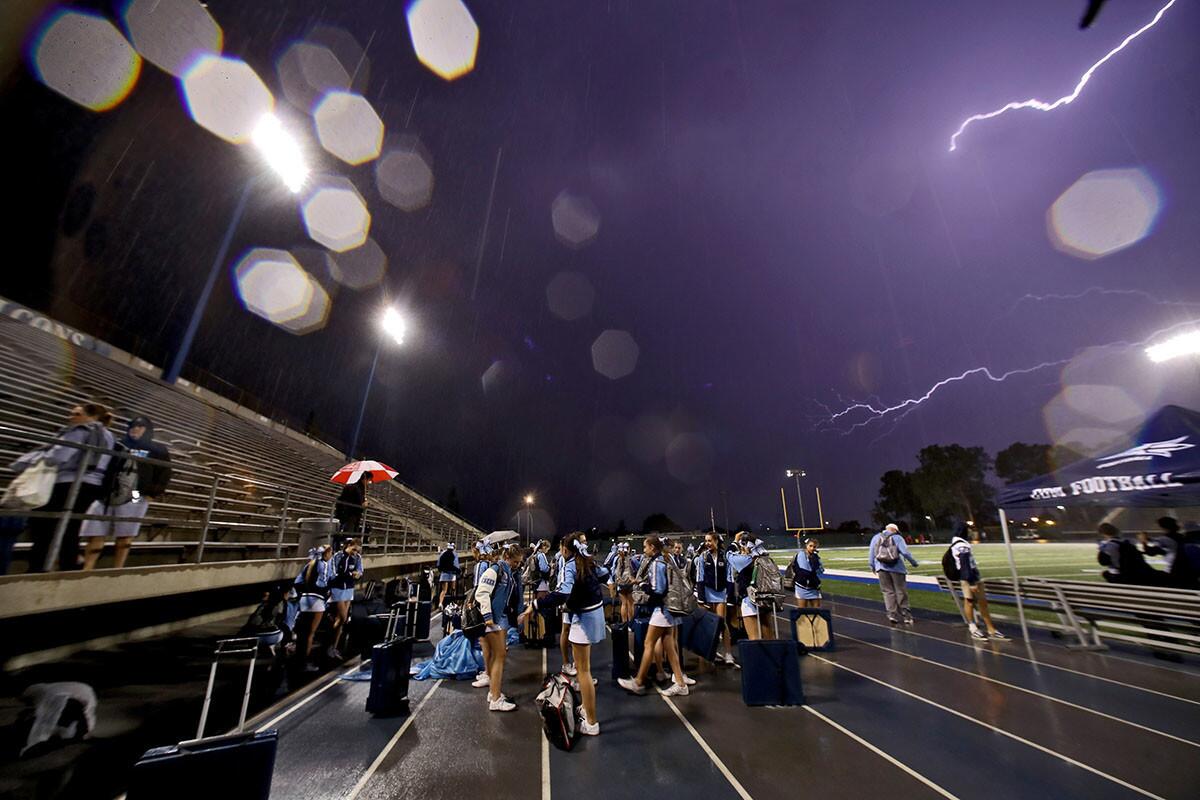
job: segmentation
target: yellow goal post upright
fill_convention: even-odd
[[[819,525],[816,527],[791,527],[788,520],[786,496],[784,487],[780,487],[780,493],[784,519],[784,527],[786,531],[796,534],[798,539],[801,532],[825,531],[825,522],[823,518],[820,489],[819,486],[815,488],[819,520]]]

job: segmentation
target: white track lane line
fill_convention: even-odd
[[[658,690],[660,697],[674,713],[683,724],[687,730],[721,772],[740,797],[744,800],[754,800],[751,796],[687,719],[670,698],[662,694],[663,689]]]
[[[347,796],[345,800],[355,800],[371,778],[378,769],[402,736],[418,716],[423,708],[441,685],[445,679],[439,679],[434,684],[380,753],[363,774]]]
[[[1199,701],[1101,676],[1046,662],[1035,660],[1009,653],[996,651],[936,636],[916,632],[912,630],[901,631],[905,635],[926,638],[951,645],[1022,661],[1041,667],[1053,669],[1143,692],[1149,693],[1177,701],[1200,705]],[[896,631],[896,627],[872,622],[844,614],[837,614],[838,617],[857,623]]]
[[[945,712],[1025,745],[1070,764],[1153,800],[1167,800],[1162,797],[1030,740],[941,704],[917,694],[813,653],[809,653],[810,657],[846,671],[939,709]]]
[[[876,754],[931,789],[949,800],[959,800],[958,797],[910,767],[820,712],[808,704],[804,704],[802,708]]]
[[[1200,748],[1200,743],[1134,722],[1123,719],[1100,711],[1014,684],[967,670],[952,666],[920,656],[860,639],[841,633],[836,636],[890,652],[902,656],[1018,691],[1033,695],[1043,699],[1095,715],[1112,721],[1123,724],[1191,746]]]
[[[547,738],[544,733],[541,737],[541,771],[542,777],[541,796],[542,800],[551,800],[551,780],[549,743]],[[547,674],[548,665],[547,648],[543,647],[541,660],[543,677]]]

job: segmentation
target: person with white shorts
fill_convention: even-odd
[[[299,598],[299,614],[297,624],[297,639],[303,638],[304,645],[300,655],[306,664],[305,669],[309,671],[317,671],[318,667],[307,662],[312,650],[315,633],[326,610],[328,595],[328,583],[332,573],[331,561],[332,557],[332,547],[327,544],[312,550],[310,559],[297,577],[296,581]]]
[[[661,640],[663,649],[672,670],[673,677],[672,686],[663,692],[664,696],[689,695],[687,679],[681,668],[676,628],[681,622],[665,608],[665,600],[668,589],[667,567],[664,561],[662,541],[652,534],[644,540],[643,549],[644,557],[650,561],[645,570],[646,579],[641,588],[650,596],[649,605],[652,609],[641,661],[636,677],[618,679],[619,685],[631,693],[642,695],[646,693],[646,682],[653,664],[655,645]]]
[[[603,581],[609,576],[606,567],[596,565],[589,553],[584,533],[576,532],[565,537],[561,543],[559,555],[563,564],[556,591],[536,600],[521,615],[518,621],[523,626],[532,613],[538,613],[540,609],[553,609],[560,605],[564,606],[564,630],[574,655],[574,668],[571,674],[576,676],[583,706],[583,718],[580,725],[580,734],[594,736],[600,732],[596,709],[596,690],[590,667],[590,652],[593,645],[603,642],[606,636],[603,606]]]
[[[479,605],[486,625],[483,637],[485,658],[486,684],[476,680],[473,685],[488,688],[488,709],[494,712],[506,712],[515,710],[516,706],[502,692],[502,681],[507,649],[507,608],[510,595],[515,585],[513,570],[519,567],[521,556],[519,548],[510,548],[503,551],[503,555],[484,571],[475,590],[475,599]]]

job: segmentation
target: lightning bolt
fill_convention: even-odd
[[[1171,307],[1195,307],[1200,306],[1200,302],[1163,299],[1143,290],[1133,289],[1112,289],[1101,287],[1090,287],[1080,292],[1071,294],[1025,294],[1016,300],[1005,316],[1012,314],[1023,302],[1067,301],[1081,299],[1092,295],[1137,297],[1155,305]]]
[[[975,122],[991,119],[1010,111],[1028,108],[1048,112],[1074,101],[1080,94],[1095,72],[1103,65],[1133,41],[1158,23],[1166,12],[1178,1],[1169,0],[1154,16],[1147,24],[1127,36],[1123,41],[1090,67],[1081,77],[1071,93],[1051,102],[1033,99],[1009,103],[996,110],[971,116],[964,120],[950,139],[949,151],[954,152],[957,148],[957,141],[969,125]]]
[[[851,424],[849,428],[838,431],[843,435],[848,435],[861,428],[894,415],[896,424],[923,403],[947,386],[965,381],[981,375],[991,382],[1001,383],[1012,377],[1034,373],[1052,367],[1063,366],[1071,362],[1083,350],[1079,350],[1070,357],[1042,362],[1034,366],[1012,369],[998,374],[988,367],[974,367],[954,376],[943,379],[934,384],[920,396],[909,398],[893,405],[885,405],[881,403],[861,402],[851,403],[839,411],[831,413],[823,421],[823,429],[837,428],[837,422],[856,412],[865,412],[865,418]],[[1141,348],[1163,335],[1181,328],[1194,327],[1200,319],[1193,319],[1160,329],[1139,341],[1117,341],[1095,346],[1099,349],[1117,348],[1122,349]]]

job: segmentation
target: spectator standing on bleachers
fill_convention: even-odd
[[[356,582],[363,576],[363,565],[359,544],[354,538],[349,538],[343,544],[342,549],[333,556],[331,563],[331,576],[328,583],[333,614],[332,623],[332,640],[328,648],[327,655],[332,659],[341,660],[342,656],[339,650],[339,641],[350,614],[350,607],[354,598]]]
[[[971,636],[976,639],[1008,640],[1006,636],[996,628],[990,615],[986,593],[981,576],[969,539],[969,532],[966,525],[960,522],[956,527],[949,549],[955,564],[963,600],[963,611]],[[973,614],[977,608],[987,628],[986,634],[979,630]]]
[[[121,568],[125,565],[133,539],[137,536],[150,500],[158,500],[165,494],[172,472],[168,465],[138,461],[136,465],[136,482],[132,496],[127,502],[111,505],[112,496],[93,502],[88,509],[88,515],[111,515],[115,520],[87,520],[82,523],[79,536],[85,541],[83,570],[90,570],[94,568],[103,550],[106,539],[110,534],[115,537],[114,568]],[[167,462],[171,460],[167,447],[155,441],[152,421],[147,416],[137,416],[130,420],[125,435],[115,448],[135,457]],[[121,468],[121,464],[110,464],[109,472]],[[123,460],[118,455],[113,461]]]
[[[913,625],[913,619],[907,593],[907,571],[904,561],[908,561],[914,568],[920,565],[911,554],[896,524],[888,524],[884,530],[874,535],[869,545],[869,569],[878,577],[888,621],[893,624]]]
[[[345,484],[335,503],[334,516],[339,522],[339,531],[348,534],[354,534],[360,532],[366,508],[368,504],[368,489],[367,485],[372,479],[371,474],[364,472],[358,481]]]
[[[440,587],[439,597],[435,606],[439,608],[443,607],[447,594],[456,594],[456,585],[462,570],[460,560],[453,542],[448,542],[438,558],[438,580]]]
[[[316,632],[319,627],[327,606],[329,580],[332,574],[331,560],[333,551],[331,546],[326,544],[316,548],[310,553],[310,558],[295,580],[299,597],[299,614],[296,624],[296,640],[304,642],[299,653],[307,671],[318,671],[318,666],[308,663]]]
[[[34,450],[17,459],[12,465],[12,471],[19,472],[39,461],[46,460],[57,466],[54,490],[47,504],[38,510],[44,512],[61,512],[66,508],[68,497],[80,467],[86,456],[87,466],[71,509],[73,514],[83,514],[101,495],[105,471],[111,456],[62,444],[56,444]],[[73,407],[69,413],[67,426],[57,434],[58,440],[113,450],[114,439],[107,426],[112,422],[112,413],[99,403],[83,403]],[[29,572],[43,572],[49,552],[59,521],[57,517],[32,517],[28,526],[32,540],[29,561]],[[68,521],[57,557],[60,571],[79,569],[79,541],[80,519]]]

